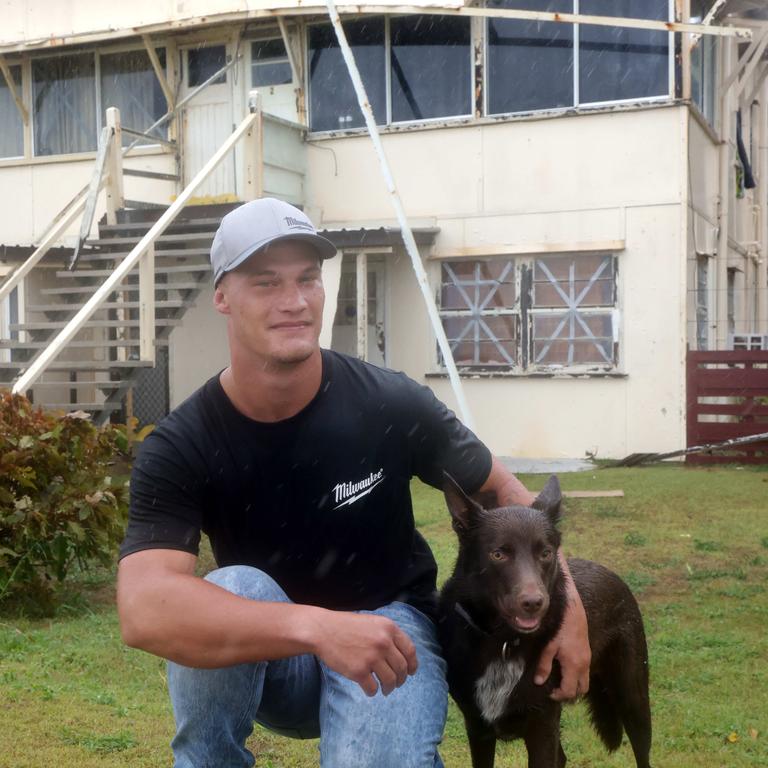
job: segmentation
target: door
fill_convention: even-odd
[[[336,351],[357,357],[357,285],[355,256],[344,254],[337,304],[337,310],[334,323],[331,348]],[[368,295],[367,350],[366,360],[380,366],[384,366],[386,357],[385,338],[385,264],[383,256],[368,256],[367,279]]]
[[[184,159],[184,185],[188,184],[232,132],[234,123],[232,89],[233,68],[224,73],[195,96],[187,105],[184,111],[183,145]],[[183,76],[182,98],[201,85],[227,62],[230,54],[229,47],[225,42],[209,43],[182,48]],[[230,153],[194,194],[196,198],[214,198],[210,202],[223,202],[235,199],[234,153]]]

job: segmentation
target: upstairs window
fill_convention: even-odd
[[[94,151],[97,147],[100,127],[104,125],[106,108],[113,107],[120,109],[121,124],[138,131],[145,131],[167,112],[167,103],[148,55],[144,49],[112,52],[93,51],[59,56],[48,56],[32,60],[33,132],[33,150],[35,157]],[[154,129],[153,135],[163,139],[167,136],[167,126]],[[159,48],[157,53],[161,66],[165,67],[165,49]],[[124,147],[134,140],[126,133],[123,138]]]
[[[0,73],[0,158],[11,158],[24,156],[24,148],[23,121],[15,102],[11,91],[4,78]],[[16,88],[17,95],[21,96],[21,66],[9,66],[10,72]]]
[[[672,60],[672,36],[670,32],[556,22],[539,22],[513,19],[489,18],[486,25],[487,55],[486,97],[488,114],[503,114],[567,108],[585,104],[654,98],[670,96],[670,64]],[[507,8],[542,12],[637,18],[665,21],[670,18],[669,0],[506,0],[505,0],[488,0],[489,8]]]
[[[310,126],[313,131],[345,130],[364,126],[364,118],[359,108],[353,85],[342,56],[333,27],[329,24],[312,25],[309,30],[309,82]],[[386,102],[385,25],[382,16],[345,22],[344,29],[372,107],[377,125],[386,123]]]
[[[440,314],[457,366],[477,370],[509,370],[521,372],[566,369],[597,371],[613,370],[618,364],[618,326],[616,258],[610,254],[577,254],[529,259],[501,259],[445,262],[441,265]]]
[[[574,105],[574,60],[573,51],[574,25],[555,22],[543,22],[498,18],[487,20],[488,112],[494,114],[532,111],[568,107]],[[512,8],[522,10],[569,13],[573,12],[573,0],[489,0],[488,8]]]
[[[34,113],[34,154],[40,156],[94,151],[97,144],[97,117],[95,71],[95,59],[92,53],[78,54],[37,59],[32,62],[32,82]]]
[[[390,53],[391,117],[393,122],[411,121],[472,114],[472,63],[469,19],[448,16],[417,15],[391,18],[390,23]]]
[[[670,32],[589,25],[583,24],[579,30],[579,103],[586,103],[627,100],[669,95]],[[665,21],[669,20],[669,0],[579,0],[579,13],[587,15],[625,17]]]
[[[251,83],[253,87],[261,87],[292,84],[292,71],[285,46],[281,37],[255,41],[251,44]]]
[[[135,130],[145,131],[167,112],[167,103],[147,53],[141,50],[100,55],[101,115],[104,124],[106,108],[117,107],[120,111],[121,123]],[[163,138],[167,137],[167,125],[155,128],[153,135]],[[165,50],[161,48],[156,51],[161,64],[165,68]],[[131,144],[135,137],[125,134],[123,138],[123,146]]]

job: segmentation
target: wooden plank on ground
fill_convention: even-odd
[[[563,491],[562,495],[566,497],[573,498],[623,498],[624,494],[623,490],[573,490],[569,491]]]

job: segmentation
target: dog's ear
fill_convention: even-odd
[[[452,517],[452,525],[456,533],[460,535],[473,526],[478,517],[483,511],[483,507],[468,496],[450,474],[444,471],[443,490],[448,507]]]
[[[561,509],[562,495],[559,481],[555,475],[551,475],[543,489],[538,495],[532,504],[532,507],[545,513],[550,519],[553,524],[557,524],[561,518]]]

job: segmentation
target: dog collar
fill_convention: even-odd
[[[467,624],[470,628],[487,637],[491,636],[491,634],[477,625],[475,621],[471,617],[467,610],[457,601],[454,604],[454,610]],[[510,647],[516,647],[520,645],[520,638],[518,637],[510,641],[504,640],[502,647],[502,659],[506,661],[508,657]]]

